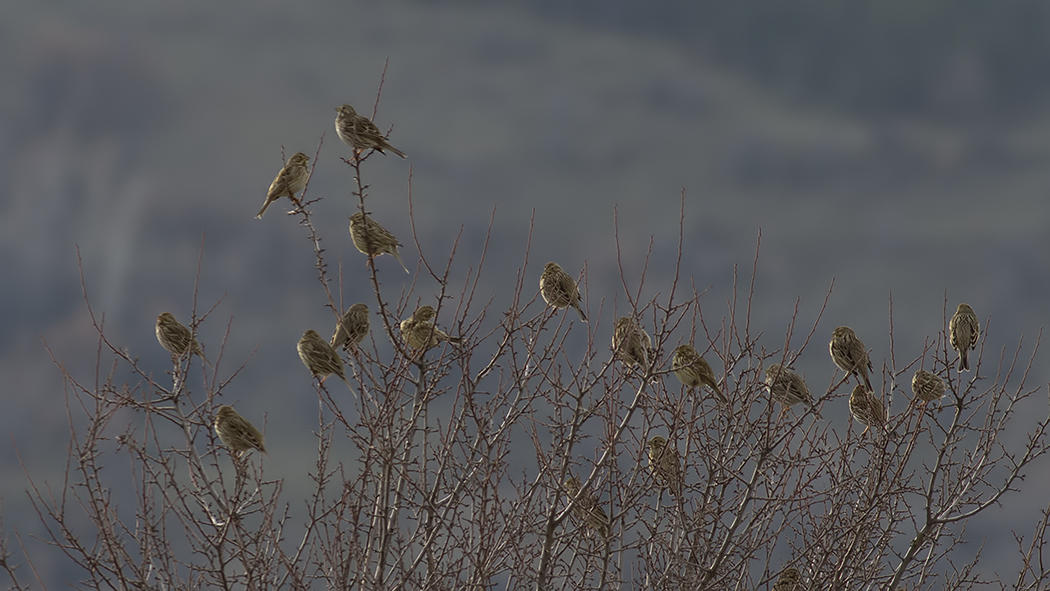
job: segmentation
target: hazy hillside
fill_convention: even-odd
[[[1045,33],[1050,23],[1050,9],[1043,3],[1029,2],[1000,5],[932,0],[863,0],[846,3],[806,0],[788,3],[763,0],[731,3],[674,1],[655,4],[595,0],[567,3],[545,0],[520,0],[515,3],[532,8],[537,15],[596,28],[611,29],[632,35],[675,40],[684,50],[742,71],[781,93],[844,110],[865,113],[918,113],[937,118],[961,121],[990,116],[1011,118],[1045,102],[1048,82],[1043,74],[1050,63],[1050,45]]]
[[[408,179],[418,243],[439,267],[460,237],[452,278],[455,294],[476,270],[492,217],[479,300],[492,298],[491,323],[511,304],[507,291],[524,261],[532,227],[526,286],[533,290],[544,261],[557,260],[573,273],[587,266],[587,301],[594,312],[604,305],[596,339],[609,339],[609,317],[627,307],[618,273],[614,213],[618,216],[619,251],[630,289],[635,289],[651,240],[652,256],[643,294],[667,293],[678,245],[680,199],[685,191],[684,267],[699,290],[707,289],[705,316],[722,317],[737,264],[746,287],[759,230],[763,239],[751,321],[779,348],[797,297],[801,299],[800,326],[811,325],[833,280],[834,292],[801,369],[814,384],[829,384],[833,370],[824,343],[834,326],[849,323],[881,360],[889,347],[888,297],[892,293],[897,356],[910,359],[921,353],[924,339],[942,329],[942,308],[967,300],[989,324],[988,362],[1014,349],[1022,333],[1030,344],[1044,323],[1050,263],[1045,256],[1050,215],[1050,114],[1045,103],[1045,48],[1045,9],[1004,17],[973,51],[948,38],[931,53],[916,49],[914,70],[880,69],[861,85],[846,72],[871,65],[886,47],[899,52],[888,64],[908,63],[908,48],[883,37],[898,30],[900,2],[864,27],[866,13],[831,11],[813,30],[867,31],[873,41],[850,46],[859,55],[837,55],[838,39],[800,48],[797,36],[767,34],[790,26],[792,19],[754,18],[676,2],[663,19],[635,24],[639,9],[630,3],[589,3],[573,12],[543,1],[500,4],[405,2],[182,6],[113,1],[8,4],[0,29],[8,91],[0,99],[0,166],[10,182],[0,194],[0,271],[3,275],[0,359],[6,410],[0,424],[34,478],[54,477],[64,465],[67,430],[61,380],[40,338],[72,374],[91,383],[98,349],[81,298],[75,246],[79,246],[93,306],[111,337],[161,374],[168,360],[153,338],[154,318],[165,309],[189,317],[201,237],[200,311],[222,301],[200,333],[209,353],[217,350],[230,324],[222,366],[228,372],[250,356],[246,369],[224,394],[268,410],[274,476],[288,478],[287,494],[295,498],[300,459],[312,454],[316,404],[294,346],[304,327],[331,330],[306,233],[276,207],[261,221],[253,219],[285,151],[313,154],[325,134],[309,192],[326,197],[316,208],[330,266],[342,264],[344,300],[365,299],[364,258],[350,245],[346,229],[352,173],[338,158],[350,152],[333,134],[334,107],[346,101],[370,111],[386,59],[390,61],[376,121],[410,157],[369,159],[370,209],[403,241],[406,263],[414,270],[419,250],[410,232]],[[25,504],[26,479],[12,444],[0,446],[4,526],[38,532]],[[1012,540],[1002,523],[1025,523],[1028,506],[1043,507],[1039,474],[1031,474],[1028,492],[1014,495],[992,521],[972,524],[971,539]],[[411,301],[433,297],[436,285],[425,277],[413,285],[392,260],[381,260],[382,280],[392,292],[412,289]],[[1016,38],[1033,59],[1010,70],[1008,35],[1021,21],[1032,27]],[[985,55],[979,87],[968,86],[972,56]],[[1048,355],[1040,351],[1032,383],[1046,383]],[[936,85],[928,80],[935,58],[948,65]],[[847,419],[845,408],[824,412],[831,421]],[[933,26],[922,14],[904,28]],[[738,22],[735,31],[711,23]]]

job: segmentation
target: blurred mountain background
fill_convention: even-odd
[[[0,462],[5,530],[18,530],[42,573],[61,560],[31,536],[42,531],[26,500],[27,476],[59,484],[69,436],[62,377],[48,353],[87,385],[94,381],[98,346],[81,294],[77,246],[91,303],[110,337],[162,378],[170,363],[153,336],[156,315],[165,309],[188,321],[203,238],[198,313],[222,301],[198,335],[213,359],[229,326],[220,374],[249,359],[246,368],[224,392],[247,417],[266,416],[271,476],[287,479],[286,494],[293,505],[315,453],[316,399],[294,347],[304,328],[332,329],[305,231],[275,206],[261,222],[253,218],[286,152],[314,153],[325,135],[309,192],[325,198],[314,210],[333,275],[341,265],[345,304],[371,300],[362,257],[346,235],[353,172],[338,160],[351,154],[333,133],[334,107],[345,102],[368,114],[389,59],[376,122],[409,159],[375,156],[365,167],[375,217],[402,240],[405,261],[414,271],[420,249],[441,269],[458,236],[452,282],[457,291],[475,269],[489,240],[478,300],[493,300],[486,326],[498,322],[529,246],[525,296],[532,297],[543,262],[555,259],[573,275],[586,267],[586,296],[597,341],[608,342],[612,317],[629,309],[619,277],[616,238],[629,287],[635,289],[652,244],[643,296],[668,293],[683,224],[683,273],[704,295],[705,319],[726,314],[737,264],[745,287],[762,232],[751,324],[769,350],[780,347],[798,298],[799,326],[809,330],[833,281],[829,305],[798,365],[815,391],[823,391],[835,372],[824,345],[835,325],[850,324],[872,350],[877,366],[888,360],[891,294],[897,366],[916,358],[961,300],[973,305],[989,332],[983,371],[991,382],[1000,353],[1012,354],[1023,335],[1027,356],[1046,319],[1050,271],[1050,5],[1034,2],[994,4],[939,0],[739,2],[585,0],[429,1],[183,4],[111,1],[6,2],[0,26],[0,75],[0,169],[9,182],[0,194],[0,371],[3,375]],[[1012,530],[1027,536],[1049,480],[1044,471],[967,527],[968,546],[1008,580],[1017,572]],[[414,285],[387,256],[378,261],[387,293],[432,300],[438,288],[424,276]],[[1046,384],[1048,353],[1039,351],[1028,384]],[[846,429],[846,404],[822,413]],[[1032,423],[1047,412],[1045,398],[1031,409]],[[416,239],[412,239],[408,197],[410,175]],[[68,569],[49,580],[76,579]],[[1017,443],[1031,423],[1017,424]],[[908,404],[898,393],[891,411]]]

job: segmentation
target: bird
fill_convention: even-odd
[[[580,481],[575,477],[571,477],[564,482],[563,487],[570,500],[575,500],[572,512],[574,519],[596,530],[604,539],[610,535],[610,518],[598,503],[592,491],[586,490],[581,492]]]
[[[401,245],[393,234],[388,231],[377,222],[359,211],[349,217],[349,230],[354,246],[361,252],[371,257],[379,256],[385,253],[390,254],[395,257],[407,273],[410,273],[399,255],[398,247]]]
[[[800,574],[797,568],[789,567],[781,571],[781,572],[772,588],[772,591],[795,591],[799,588]]]
[[[345,376],[343,362],[333,347],[327,342],[323,340],[315,330],[308,329],[303,334],[297,345],[298,353],[302,361],[314,377],[320,377],[322,384],[329,375],[334,374],[341,378],[347,385],[351,387]]]
[[[936,374],[927,370],[919,369],[914,373],[911,384],[912,391],[916,398],[924,402],[928,402],[940,399],[945,394],[946,388],[944,381]]]
[[[581,307],[582,298],[575,280],[568,274],[555,262],[548,262],[545,266],[539,281],[540,293],[547,304],[556,309],[563,309],[570,306],[574,308],[582,321],[587,322],[587,318]]]
[[[240,455],[253,448],[257,449],[264,454],[268,455],[264,443],[264,437],[258,429],[229,405],[222,405],[217,410],[214,420],[214,429],[217,435],[224,444]]]
[[[765,383],[773,400],[781,404],[785,409],[802,402],[806,407],[811,409],[819,419],[820,415],[815,406],[813,398],[802,376],[794,371],[779,364],[771,364],[765,371],[766,376]]]
[[[854,389],[849,398],[849,409],[852,416],[857,422],[865,426],[864,434],[871,427],[883,430],[892,438],[896,438],[897,434],[889,428],[886,408],[882,400],[871,391],[867,390],[864,385],[858,384]]]
[[[457,344],[461,342],[461,337],[452,336],[437,327],[434,322],[436,315],[435,309],[428,305],[422,305],[411,316],[401,321],[400,328],[405,342],[414,349],[424,351],[437,346],[443,341],[447,341],[452,344]]]
[[[958,372],[969,371],[968,351],[976,348],[980,333],[979,320],[971,307],[965,303],[960,303],[949,324],[950,344],[959,354]]]
[[[352,106],[347,103],[336,108],[335,128],[339,137],[342,141],[356,150],[374,149],[379,152],[385,154],[384,150],[388,149],[404,159],[407,155],[392,146],[374,123],[368,118],[358,114]]]
[[[347,310],[336,325],[335,331],[330,341],[331,346],[335,349],[342,347],[346,349],[357,345],[367,336],[370,327],[369,310],[367,305],[363,303],[355,303]]]
[[[618,319],[615,328],[612,340],[612,347],[616,356],[627,365],[639,367],[644,371],[648,369],[652,343],[650,336],[633,318],[625,316]]]
[[[193,336],[189,328],[182,324],[169,312],[164,312],[157,316],[156,327],[156,337],[163,348],[171,353],[174,358],[179,358],[188,353],[198,355],[208,366],[212,366],[203,354],[197,341]]]
[[[293,202],[297,201],[296,194],[304,189],[309,177],[308,163],[309,159],[303,152],[297,152],[290,157],[270,185],[264,204],[255,218],[260,220],[270,205],[279,198],[286,196],[290,198]]]
[[[682,344],[675,349],[672,359],[672,369],[677,378],[688,388],[698,388],[702,386],[707,386],[723,404],[729,405],[729,401],[718,386],[711,367],[691,344]]]
[[[847,373],[858,376],[858,380],[863,379],[864,384],[869,391],[873,390],[869,377],[869,370],[873,372],[873,367],[863,342],[858,338],[853,330],[846,326],[839,326],[833,332],[832,338],[829,344],[829,350],[835,365]]]
[[[661,484],[661,487],[668,488],[674,497],[680,497],[683,487],[682,467],[678,451],[674,446],[668,444],[667,440],[660,436],[653,436],[648,443],[649,467],[657,481]]]

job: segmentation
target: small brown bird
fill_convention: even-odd
[[[815,406],[813,398],[803,378],[796,372],[779,364],[771,364],[765,371],[766,376],[765,383],[773,400],[779,403],[786,409],[796,404],[801,403],[812,410],[819,419],[820,415]]]
[[[582,321],[588,322],[581,306],[582,298],[575,280],[556,263],[548,261],[539,280],[540,292],[545,302],[556,309],[563,309],[570,306],[574,308]]]
[[[798,589],[800,580],[800,573],[795,567],[790,567],[784,569],[780,574],[777,580],[773,586],[771,591],[795,591]]]
[[[940,399],[945,393],[946,389],[944,381],[936,374],[927,370],[919,369],[914,373],[911,385],[914,396],[924,402],[929,402]]]
[[[570,500],[576,499],[572,513],[575,520],[595,529],[604,539],[610,535],[610,518],[598,503],[592,491],[588,490],[581,491],[579,478],[571,477],[562,485]]]
[[[625,316],[618,319],[612,339],[612,347],[616,356],[627,365],[638,367],[644,371],[649,370],[649,358],[651,353],[652,341],[648,334],[633,318]]]
[[[157,317],[156,326],[156,336],[162,347],[171,353],[174,358],[180,358],[187,353],[198,355],[207,365],[211,365],[202,352],[197,341],[193,336],[189,328],[182,324],[169,312],[163,312]]]
[[[289,197],[293,202],[297,202],[296,193],[304,189],[309,178],[308,157],[300,151],[291,156],[270,185],[264,204],[255,219],[260,219],[272,203],[278,199],[285,196]]]
[[[222,405],[217,410],[214,420],[214,429],[221,442],[239,455],[253,448],[257,449],[264,454],[268,455],[265,448],[263,436],[259,430],[229,405]]]
[[[348,309],[337,324],[330,343],[334,349],[344,348],[348,349],[352,346],[357,346],[368,334],[370,328],[369,309],[365,303],[356,303]]]
[[[969,371],[968,351],[976,348],[980,334],[979,320],[971,307],[967,304],[960,303],[949,324],[950,344],[959,354],[958,372]]]
[[[385,253],[390,254],[395,257],[407,273],[410,273],[399,255],[398,247],[401,245],[394,236],[377,222],[359,211],[349,217],[349,230],[354,246],[361,252],[371,257],[379,256]]]
[[[839,326],[834,331],[829,346],[830,354],[836,366],[849,374],[858,376],[858,380],[862,379],[869,392],[873,390],[869,377],[869,370],[873,372],[873,366],[863,343],[851,328],[844,326]]]
[[[435,326],[436,311],[429,305],[419,306],[412,316],[401,321],[400,328],[404,339],[408,345],[414,349],[424,351],[437,346],[443,341],[447,341],[452,344],[457,344],[461,342],[461,337],[452,336]]]
[[[314,377],[320,377],[322,384],[329,375],[334,374],[344,381],[348,387],[351,387],[345,376],[343,362],[333,347],[327,342],[323,340],[315,330],[309,329],[304,332],[298,343],[297,348],[300,357],[305,366],[309,369]]]
[[[882,400],[872,392],[866,389],[862,384],[858,384],[854,389],[849,398],[849,409],[854,420],[865,426],[864,434],[870,428],[874,427],[879,430],[883,430],[892,438],[896,438],[897,434],[889,428],[886,408]]]
[[[682,467],[678,451],[674,446],[668,444],[667,440],[660,436],[654,436],[648,443],[649,466],[654,476],[663,488],[668,488],[673,496],[680,497],[683,487]]]
[[[404,153],[392,146],[374,123],[368,118],[358,114],[352,106],[347,103],[336,108],[335,128],[339,137],[342,141],[356,150],[374,149],[379,152],[385,154],[384,150],[388,149],[402,158],[407,157]]]
[[[683,344],[675,349],[672,359],[672,369],[677,378],[688,388],[699,388],[703,385],[711,389],[720,402],[729,406],[729,401],[719,388],[716,381],[711,367],[691,344]]]

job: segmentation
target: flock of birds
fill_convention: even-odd
[[[834,330],[828,349],[836,366],[859,381],[848,399],[852,417],[867,429],[881,430],[894,437],[882,399],[873,390],[868,372],[874,369],[865,346],[851,328],[842,325]],[[350,387],[338,349],[348,350],[362,342],[370,330],[368,305],[357,302],[342,315],[329,342],[324,340],[314,329],[305,330],[296,348],[303,363],[321,382],[334,373]],[[390,151],[404,159],[406,155],[391,144],[370,119],[358,114],[349,104],[336,108],[335,128],[340,139],[354,149],[357,158],[363,150]],[[653,354],[651,337],[632,316],[618,318],[612,338],[613,355],[627,366],[649,373]],[[219,439],[239,457],[254,448],[266,455],[264,436],[253,424],[228,405],[221,405],[214,416],[214,429]],[[708,388],[723,406],[732,404],[719,387],[711,367],[690,343],[676,347],[671,360],[673,374],[689,389]],[[400,256],[396,237],[360,210],[349,218],[349,231],[354,247],[371,258],[389,253],[409,272]],[[419,354],[443,343],[459,344],[462,338],[450,335],[435,325],[436,310],[424,304],[398,325],[406,344]],[[546,263],[538,284],[545,303],[558,310],[572,307],[583,322],[588,322],[576,281],[555,262]],[[775,363],[765,369],[765,383],[772,399],[786,409],[800,402],[820,418],[804,378],[790,368]],[[685,481],[679,451],[662,436],[653,436],[648,443],[649,466],[658,484],[680,499]],[[305,189],[309,176],[309,157],[299,151],[290,157],[270,185],[264,204],[256,217],[261,218],[272,203],[284,196],[300,206],[297,194]],[[606,538],[611,534],[611,522],[592,491],[582,489],[579,479],[572,475],[562,485],[571,500],[573,517]],[[958,371],[969,371],[968,351],[977,347],[980,331],[979,320],[970,306],[962,302],[948,324],[950,344],[959,354]],[[168,311],[157,317],[156,334],[161,346],[172,354],[174,361],[186,355],[197,355],[210,366],[193,334]],[[945,383],[937,374],[919,368],[912,378],[913,394],[924,403],[936,400],[945,394]],[[785,568],[773,588],[778,591],[793,589],[800,579],[796,568]]]
[[[326,342],[314,329],[305,330],[297,346],[299,356],[314,377],[319,377],[321,382],[334,373],[350,387],[338,349],[357,346],[369,332],[369,310],[366,304],[359,303],[351,306],[340,319],[330,340]],[[390,144],[386,137],[370,119],[357,113],[351,105],[345,104],[336,108],[335,128],[340,139],[354,149],[355,159],[365,150],[374,150],[385,154],[387,150],[405,159],[405,154]],[[214,429],[220,440],[239,456],[255,448],[266,455],[264,437],[258,429],[229,405],[221,405],[214,416]],[[349,231],[354,247],[370,257],[391,254],[408,274],[397,248],[401,245],[393,234],[360,210],[349,218]],[[275,201],[287,196],[297,207],[301,206],[298,194],[305,189],[310,176],[309,157],[300,151],[290,156],[269,187],[262,207],[255,218],[260,219]],[[430,306],[422,306],[399,324],[402,334],[407,344],[418,351],[424,351],[446,341],[457,345],[461,338],[452,336],[435,326],[436,311]],[[176,361],[184,355],[198,355],[210,366],[190,329],[178,321],[172,313],[164,312],[157,317],[156,334],[161,346],[171,353]]]
[[[886,408],[881,398],[874,393],[868,373],[874,370],[866,348],[851,328],[842,325],[834,330],[828,347],[834,364],[849,375],[856,376],[859,382],[848,399],[851,416],[866,428],[884,429],[890,437],[897,435],[889,428]],[[651,371],[652,339],[634,318],[627,316],[617,319],[612,341],[614,355],[627,365],[645,372]],[[724,406],[731,403],[719,387],[711,367],[691,344],[682,344],[674,350],[671,362],[673,374],[689,389],[707,387]],[[653,436],[648,443],[649,467],[658,483],[677,498],[681,498],[684,486],[684,474],[679,451],[662,436]],[[774,364],[765,369],[765,382],[771,397],[785,409],[800,402],[820,417],[813,398],[802,376],[781,364]],[[570,476],[562,485],[572,504],[572,513],[575,520],[594,530],[605,540],[611,535],[611,521],[591,490],[583,489],[577,476]],[[586,321],[577,284],[557,263],[549,262],[540,279],[540,292],[547,304],[557,309],[574,308],[582,320]],[[959,355],[958,371],[969,371],[968,352],[976,347],[980,333],[979,320],[970,305],[961,303],[949,323],[949,342]],[[944,381],[935,373],[920,368],[913,376],[912,389],[915,396],[925,403],[941,398],[946,390]],[[772,588],[776,591],[791,591],[797,589],[801,578],[798,569],[789,567],[782,570]]]
[[[873,369],[866,347],[850,327],[840,325],[833,332],[828,349],[834,363],[849,376],[856,376],[859,383],[850,395],[849,408],[852,417],[866,428],[883,429],[891,438],[897,435],[889,428],[887,411],[881,398],[873,392],[869,374]],[[652,339],[633,317],[625,316],[617,320],[612,340],[612,348],[616,357],[626,364],[643,372],[651,371]],[[674,350],[671,362],[673,374],[689,389],[708,388],[722,405],[730,406],[729,400],[719,387],[711,366],[691,344],[682,344]],[[789,367],[773,363],[765,371],[765,383],[772,399],[786,408],[802,403],[819,418],[819,413],[803,377]],[[658,483],[676,497],[681,496],[684,485],[683,470],[678,450],[662,436],[653,436],[648,443],[649,467]],[[546,265],[540,280],[540,292],[547,304],[557,309],[574,308],[582,320],[586,321],[577,284],[558,264],[551,262]],[[578,477],[570,476],[563,484],[564,490],[574,503],[572,507],[574,518],[605,537],[610,533],[610,520],[591,491],[582,489]],[[958,368],[960,372],[969,370],[968,352],[976,347],[980,333],[979,320],[970,305],[961,303],[949,323],[949,342],[959,355]],[[946,390],[944,381],[935,373],[920,368],[912,377],[912,394],[925,403],[942,398]],[[798,571],[787,568],[781,576],[798,581]]]
[[[889,426],[885,403],[872,389],[869,374],[873,369],[866,347],[850,327],[840,325],[833,332],[828,349],[835,365],[849,375],[856,376],[859,382],[852,392],[848,403],[851,416],[867,430],[873,428],[885,431],[890,438],[898,436]],[[722,404],[731,404],[718,386],[711,367],[690,343],[675,348],[672,360],[672,372],[689,389],[707,386]],[[802,402],[819,418],[813,398],[802,376],[781,364],[771,364],[765,371],[765,383],[772,399],[786,408]],[[622,317],[617,322],[612,344],[616,356],[627,364],[645,370],[650,366],[651,338],[632,317]],[[663,437],[655,436],[648,441],[649,466],[656,480],[674,496],[680,496],[684,487],[682,466],[678,450]],[[961,303],[949,323],[949,342],[959,355],[958,368],[960,372],[969,370],[968,352],[976,347],[980,333],[979,320],[970,305]],[[608,517],[589,491],[579,492],[579,480],[572,477],[564,483],[564,489],[577,501],[573,511],[577,519],[602,533],[609,530]],[[946,391],[945,383],[938,374],[919,368],[912,377],[912,390],[917,399],[925,403],[940,399]],[[553,305],[552,301],[544,292],[544,298]]]
[[[871,385],[869,372],[874,370],[866,348],[851,327],[839,326],[833,332],[828,349],[835,365],[849,375],[856,376],[859,382],[852,392],[848,403],[851,416],[867,430],[871,427],[885,431],[890,438],[898,435],[889,427],[886,407]],[[689,389],[708,387],[722,405],[730,406],[730,402],[719,387],[711,367],[690,343],[675,348],[671,363],[673,374]],[[623,363],[648,372],[652,345],[651,338],[633,317],[618,318],[612,341],[613,352]],[[684,474],[679,451],[662,436],[653,436],[648,443],[649,467],[656,481],[680,500],[684,487]],[[801,402],[819,418],[812,396],[802,376],[781,364],[771,364],[765,371],[765,384],[772,398],[785,409]],[[572,504],[572,513],[575,520],[607,539],[611,533],[611,521],[592,491],[583,489],[577,476],[570,476],[562,485]],[[968,351],[976,348],[980,334],[979,321],[971,306],[961,302],[949,323],[949,342],[959,355],[958,372],[969,371]],[[548,304],[556,308],[574,307],[585,321],[575,282],[556,263],[548,263],[540,282],[541,293]],[[923,404],[940,399],[946,392],[945,383],[938,374],[919,368],[912,377],[912,392]],[[801,577],[797,568],[789,567],[782,570],[773,586],[773,591],[793,591],[799,588]]]

